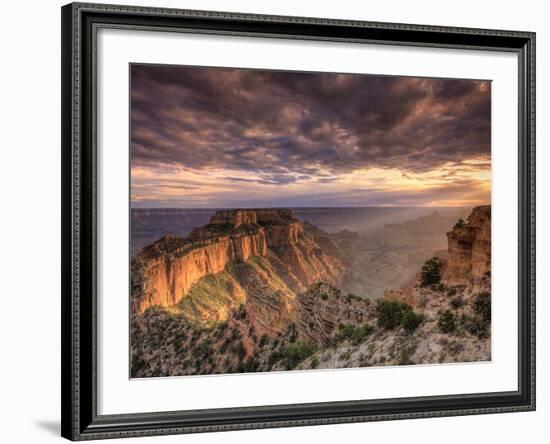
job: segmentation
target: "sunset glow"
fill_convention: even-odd
[[[261,71],[255,70],[132,65],[131,195],[133,207],[229,208],[239,207],[368,206],[472,206],[489,203],[491,189],[490,82],[483,81]]]

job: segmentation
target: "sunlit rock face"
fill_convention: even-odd
[[[141,312],[152,305],[169,306],[176,303],[187,294],[193,284],[197,282],[201,277],[223,271],[228,263],[236,261],[245,261],[254,256],[265,256],[267,251],[265,235],[263,231],[259,230],[255,233],[228,235],[224,235],[213,238],[188,243],[182,248],[171,250],[168,244],[175,239],[170,236],[162,239],[153,246],[159,250],[160,254],[147,258],[147,253],[136,258],[136,265],[139,270],[141,285],[141,296],[138,308]],[[184,240],[179,237],[178,241]]]
[[[192,286],[206,276],[222,272],[232,264],[245,263],[252,258],[264,258],[262,272],[275,275],[272,280],[282,281],[291,292],[303,291],[313,283],[321,281],[337,285],[346,273],[346,268],[340,259],[325,253],[312,236],[304,232],[304,224],[294,217],[290,209],[261,209],[257,210],[246,210],[218,211],[206,226],[194,229],[188,237],[167,236],[142,251],[132,263],[133,310],[140,313],[152,306],[173,306],[187,296]]]
[[[470,284],[479,285],[490,279],[491,261],[491,206],[486,206],[475,207],[465,223],[455,225],[447,235],[448,241],[448,257],[446,269],[444,275],[444,280],[451,285],[464,284]]]
[[[217,211],[210,221],[210,225],[220,225],[229,224],[237,227],[241,225],[258,224],[289,223],[287,222],[296,221],[291,210],[287,209],[239,209],[235,210],[225,210]]]

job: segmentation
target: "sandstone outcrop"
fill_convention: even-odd
[[[447,284],[454,285],[472,284],[477,286],[486,284],[490,277],[491,263],[491,206],[480,206],[474,208],[466,222],[458,222],[447,235],[448,241],[448,257],[443,279]]]
[[[227,224],[236,227],[241,225],[260,224],[270,224],[279,223],[286,224],[290,222],[297,222],[293,215],[292,211],[288,209],[238,209],[234,210],[223,210],[217,211],[210,221],[210,225],[223,225]]]
[[[294,217],[291,211],[286,209],[260,209],[256,210],[244,210],[218,211],[206,226],[194,229],[188,237],[167,236],[142,251],[132,262],[132,308],[134,312],[142,312],[152,306],[170,307],[176,304],[188,295],[193,285],[206,276],[222,272],[232,264],[245,263],[255,257],[264,258],[265,265],[294,292],[303,291],[318,280],[337,285],[346,276],[346,268],[341,259],[324,252],[313,236],[305,232],[303,223]]]

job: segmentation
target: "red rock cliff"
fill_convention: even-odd
[[[229,224],[238,227],[239,225],[260,224],[285,223],[296,221],[291,210],[287,209],[238,209],[236,210],[225,210],[217,211],[210,221],[210,225]]]
[[[172,306],[187,295],[192,285],[205,276],[223,271],[230,263],[245,262],[255,256],[266,257],[273,269],[287,284],[294,291],[302,291],[313,283],[323,280],[329,283],[336,284],[345,273],[345,267],[339,259],[325,254],[310,235],[304,232],[303,223],[295,218],[290,210],[281,209],[271,210],[249,210],[218,211],[205,227],[194,229],[187,239],[175,236],[167,236],[142,251],[132,263],[132,277],[133,311],[142,312],[153,305]]]
[[[443,277],[446,282],[453,285],[470,283],[476,285],[487,280],[490,275],[491,265],[491,206],[486,206],[475,207],[465,223],[457,223],[447,235],[448,241],[448,257],[446,269]]]

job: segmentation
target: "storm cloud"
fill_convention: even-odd
[[[188,171],[198,174],[224,170],[232,172],[224,181],[235,185],[279,186],[305,182],[329,185],[343,175],[372,169],[400,171],[404,179],[412,174],[419,181],[422,175],[438,170],[450,180],[457,174],[489,169],[491,144],[491,86],[489,81],[379,76],[371,75],[296,72],[133,64],[131,68],[131,161],[133,169],[155,171],[157,176],[174,171]]]

